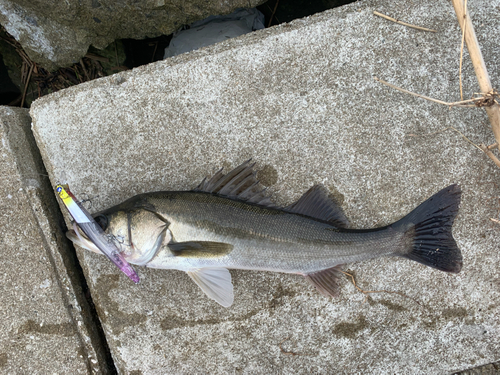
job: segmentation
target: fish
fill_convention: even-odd
[[[152,268],[180,270],[186,272],[208,297],[225,307],[232,306],[234,298],[230,269],[239,269],[288,273],[302,275],[323,295],[335,297],[340,293],[338,281],[344,264],[386,256],[395,256],[412,260],[441,271],[459,273],[462,267],[462,255],[452,234],[452,227],[460,206],[461,189],[456,183],[439,191],[401,219],[389,225],[367,229],[352,229],[341,206],[329,196],[328,191],[321,185],[314,185],[295,202],[285,207],[275,205],[256,177],[255,164],[248,160],[224,175],[222,169],[190,191],[164,191],[139,194],[115,206],[92,215],[111,241],[115,241],[128,263]],[[67,237],[75,244],[88,250],[100,253],[99,249],[83,234],[68,230]]]

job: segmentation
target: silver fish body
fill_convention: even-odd
[[[163,242],[162,250],[147,263],[149,267],[186,270],[193,268],[210,267],[219,267],[305,274],[341,264],[359,261],[384,255],[390,255],[397,249],[401,248],[401,243],[404,239],[404,233],[396,233],[390,226],[374,231],[356,231],[342,230],[329,223],[279,209],[255,205],[206,193],[192,192],[160,192],[141,195],[129,202],[131,206],[151,205],[151,209],[160,216],[163,223],[168,226],[166,238]],[[230,245],[231,249],[220,255],[213,252],[196,251],[196,256],[178,256],[167,247],[170,241],[181,242],[210,242]],[[135,239],[132,233],[132,244]]]
[[[232,285],[228,269],[244,269],[302,274],[324,295],[338,295],[336,281],[342,264],[390,255],[406,257],[444,271],[459,272],[462,264],[461,254],[451,234],[451,228],[460,200],[460,187],[453,185],[436,194],[404,218],[386,227],[364,230],[348,229],[345,217],[339,206],[328,198],[327,192],[321,186],[314,186],[295,203],[285,208],[275,207],[259,188],[251,165],[247,162],[225,175],[219,172],[208,181],[204,181],[194,191],[174,192],[160,192],[141,194],[96,215],[96,220],[119,246],[128,262],[154,268],[183,270],[212,298],[226,307],[233,303]],[[95,251],[81,234],[69,233],[68,237],[78,244]]]

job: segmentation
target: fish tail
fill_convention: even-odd
[[[442,271],[457,273],[461,271],[462,265],[462,255],[452,235],[452,226],[460,205],[461,195],[461,188],[457,185],[451,185],[437,193],[421,204],[406,216],[391,226],[395,230],[404,232],[403,240],[404,244],[404,251],[397,254]]]

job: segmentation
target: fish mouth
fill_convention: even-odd
[[[81,230],[76,223],[73,223],[73,230],[66,231],[66,237],[74,243],[72,244],[78,245],[78,246],[93,252],[100,254],[103,254],[99,249]]]
[[[159,236],[155,243],[150,250],[141,255],[141,254],[137,252],[133,252],[132,254],[122,253],[122,254],[128,262],[133,262],[133,264],[144,265],[151,261],[151,260],[157,253],[160,249],[162,244],[165,239],[166,233],[169,231],[165,228]],[[74,221],[73,223],[73,230],[68,230],[65,234],[67,238],[73,242],[73,244],[85,249],[101,255],[103,254],[101,251],[87,236],[78,226]],[[132,248],[134,250],[133,245]]]

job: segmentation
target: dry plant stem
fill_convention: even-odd
[[[158,42],[156,42],[155,45],[151,60],[151,62],[154,62],[155,55],[157,50],[158,44]]]
[[[98,61],[107,63],[108,61],[109,63],[109,59],[98,55],[97,54],[89,53],[88,53],[84,56],[87,58],[89,58]]]
[[[462,34],[461,49],[460,54],[459,73],[459,80],[460,96],[461,100],[463,100],[463,96],[462,77],[462,69],[463,55],[463,51],[465,38],[465,34],[466,24],[462,29]],[[465,0],[465,4],[464,8],[466,13],[467,9],[467,0]]]
[[[375,11],[373,11],[373,14],[393,22],[412,28],[419,30],[431,32],[438,32],[435,30],[426,28],[418,26],[413,25],[399,20],[383,14],[379,12]]]
[[[454,106],[463,107],[476,107],[476,106],[472,104],[469,105],[466,103],[470,103],[475,101],[477,99],[473,99],[462,101],[450,103],[446,102],[419,94],[409,91],[389,83],[377,77],[374,77],[375,80],[384,84],[399,91],[424,99],[440,104],[445,105],[450,107]]]
[[[357,286],[356,282],[353,275],[349,273],[342,271],[341,272],[350,278],[353,284],[357,290],[366,295],[370,293],[384,293],[397,294],[403,297],[408,298],[412,300],[416,303],[421,306],[421,304],[415,299],[406,295],[406,294],[400,292],[383,290],[375,291],[366,291]],[[367,297],[368,299],[368,296],[366,296],[365,300],[365,302]]]
[[[500,220],[494,218],[490,218],[491,221],[495,223],[500,224]]]
[[[465,40],[474,68],[479,84],[481,92],[487,93],[493,90],[482,54],[478,43],[470,17],[465,11],[465,6],[463,0],[452,0],[459,24],[463,31],[465,36]],[[497,146],[500,150],[500,106],[496,103],[491,106],[485,108],[489,118],[496,141],[499,145]]]
[[[85,67],[84,63],[82,59],[80,59],[80,64],[84,72],[85,76],[88,82],[90,79],[90,77]]]
[[[118,62],[117,47],[116,40],[114,41],[115,53],[115,62],[118,67]]]
[[[272,11],[272,13],[268,23],[268,28],[271,27],[272,21],[276,12],[279,2],[279,0],[277,0],[274,8]]]
[[[301,354],[297,353],[291,351],[287,351],[282,348],[283,343],[289,340],[291,338],[289,337],[285,339],[279,344],[279,347],[282,354],[296,356],[300,355]]]
[[[495,145],[487,146],[483,144],[480,144],[479,147],[499,168],[500,166],[500,160],[495,156],[491,150],[492,148],[497,147],[498,147],[498,144],[497,143],[493,144]]]
[[[490,149],[494,148],[498,146],[498,143],[495,143],[489,146],[487,146],[487,149],[492,150]]]
[[[31,64],[29,72],[26,80],[24,89],[21,102],[20,107],[23,108],[25,99],[26,97],[27,90],[31,77],[34,68],[34,64]]]
[[[464,139],[475,147],[482,151],[482,150],[479,146],[474,143],[462,133],[462,132],[455,128],[451,126],[444,129],[434,132],[426,134],[418,135],[413,134],[409,134],[409,136],[427,136],[437,134],[446,131],[446,130],[451,129],[459,133]],[[497,144],[491,146],[487,146],[491,148],[492,146],[495,147],[496,145]]]

